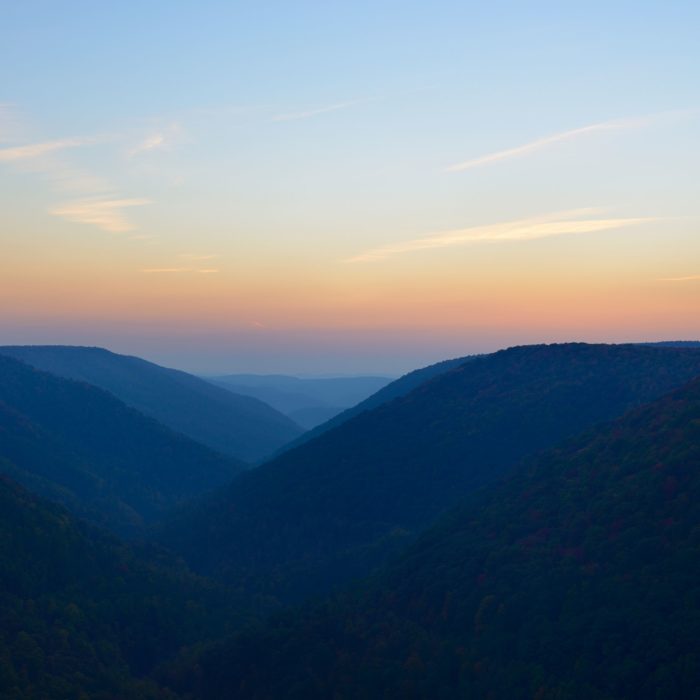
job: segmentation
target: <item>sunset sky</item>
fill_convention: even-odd
[[[3,2],[0,17],[0,342],[99,345],[197,372],[398,373],[441,359],[523,343],[564,340],[629,341],[700,338],[700,4],[693,2],[315,2]]]

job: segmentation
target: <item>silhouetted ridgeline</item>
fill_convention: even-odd
[[[228,482],[246,467],[234,459],[218,454],[130,408],[110,394],[89,384],[64,379],[38,370],[10,357],[0,356],[0,459],[0,474],[6,474],[42,496],[61,502],[76,513],[123,534],[132,534],[177,504]]]
[[[412,371],[391,382],[364,400],[338,414],[329,420],[306,432],[284,449],[289,449],[300,445],[308,441],[362,413],[376,408],[397,398],[404,396],[425,382],[432,378],[457,367],[474,358],[471,356],[442,361],[429,366]]]
[[[240,396],[187,373],[162,367],[138,358],[116,354],[100,348],[64,346],[0,346],[0,354],[12,356],[40,369],[64,377],[89,383],[108,391],[129,405],[169,427],[213,449],[247,462],[255,462],[273,453],[300,435],[303,431],[287,417],[261,401],[247,396]]]
[[[700,352],[691,349],[569,344],[514,348],[471,360],[424,383],[407,395],[356,417],[241,477],[225,490],[180,514],[164,531],[162,540],[183,554],[196,570],[216,576],[252,592],[263,591],[289,601],[324,592],[387,561],[441,514],[477,487],[495,480],[521,459],[666,392],[700,373]]]
[[[456,698],[491,698],[498,700],[646,700],[695,698],[700,683],[700,379],[692,384],[540,457],[500,484],[480,491],[415,544],[395,565],[360,591],[321,605],[280,615],[272,621],[225,644],[217,645],[191,666],[189,675],[179,669],[178,682],[183,689],[196,687],[202,700],[226,697],[261,700],[284,698],[291,700],[382,698],[449,700]]]

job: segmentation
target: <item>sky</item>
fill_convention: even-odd
[[[35,1],[0,3],[0,342],[98,345],[200,373],[398,374],[438,360],[527,343],[575,340],[607,342],[700,338],[700,43],[700,5],[695,2],[433,2],[395,1],[321,2]]]

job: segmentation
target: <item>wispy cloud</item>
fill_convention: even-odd
[[[13,106],[0,104],[0,142],[9,138],[13,146],[0,148],[0,163],[24,172],[37,174],[48,180],[51,189],[56,192],[78,198],[52,207],[50,214],[72,222],[94,225],[109,232],[122,232],[134,229],[123,212],[127,208],[149,204],[150,200],[142,198],[127,198],[115,193],[115,188],[106,180],[73,165],[69,156],[71,150],[81,147],[100,144],[119,139],[118,135],[108,134],[66,138],[18,144],[18,134],[27,130],[17,128],[22,120]],[[6,124],[14,125],[12,129],[4,129]]]
[[[696,281],[700,281],[700,275],[691,275],[687,276],[676,277],[664,278],[658,278],[657,281],[668,282],[677,282]]]
[[[132,230],[134,226],[127,220],[123,212],[123,209],[151,204],[150,200],[141,198],[121,199],[90,198],[72,202],[57,207],[50,211],[51,214],[72,222],[94,225],[104,230],[112,232],[123,232]]]
[[[587,208],[556,213],[538,217],[436,233],[419,238],[375,248],[347,259],[346,262],[357,263],[378,261],[400,254],[479,243],[518,241],[526,241],[571,234],[590,233],[620,228],[652,221],[652,218],[589,218],[601,212],[595,209]]]
[[[162,129],[150,134],[132,148],[128,150],[127,155],[131,158],[151,152],[161,150],[166,150],[173,146],[182,133],[182,126],[178,123],[172,123],[169,127]]]
[[[86,145],[94,144],[100,140],[95,137],[89,138],[74,138],[58,140],[0,149],[0,162],[11,162],[32,160],[55,152]]]
[[[644,126],[652,122],[657,117],[641,117],[643,118],[614,120],[593,124],[578,128],[553,134],[515,147],[494,152],[452,165],[447,168],[447,172],[459,172],[503,161],[530,155],[557,143],[575,140],[594,133],[624,130]]]
[[[275,122],[279,122],[306,119],[327,113],[342,110],[369,101],[366,99],[341,102],[310,110],[290,113],[280,114],[272,117],[271,121]]]

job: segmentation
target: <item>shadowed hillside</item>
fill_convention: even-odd
[[[302,433],[301,429],[290,419],[266,404],[248,396],[240,396],[187,373],[162,367],[138,358],[116,354],[100,348],[61,346],[0,346],[0,354],[12,356],[45,371],[64,377],[89,383],[112,393],[127,404],[173,429],[216,450],[248,462],[255,462],[276,451]]]
[[[389,383],[364,400],[334,416],[305,433],[287,447],[286,449],[298,446],[347,421],[355,416],[378,407],[383,404],[406,395],[421,384],[470,360],[473,357],[464,357],[444,361],[412,371]]]
[[[371,570],[403,547],[432,521],[477,486],[493,481],[519,460],[642,403],[652,399],[700,374],[700,351],[646,347],[572,344],[520,347],[477,358],[432,379],[405,396],[359,416],[239,478],[229,488],[180,514],[164,531],[163,540],[183,554],[195,568],[253,591],[263,590],[286,601],[321,592]]]
[[[242,699],[400,698],[434,700],[471,697],[516,700],[649,700],[696,697],[700,675],[700,379],[692,384],[540,457],[502,483],[480,491],[425,536],[385,573],[356,593],[319,606],[279,616],[269,624],[211,650],[180,683],[199,687],[199,697],[208,700],[233,694]]]
[[[62,508],[33,497],[17,485],[0,476],[0,697],[9,700],[69,699],[112,700],[127,698],[137,700],[172,700],[176,697],[143,678],[159,663],[175,655],[182,646],[223,634],[237,618],[231,611],[231,596],[213,585],[195,577],[154,550],[136,550],[74,519]]]
[[[8,460],[0,464],[0,471],[47,498],[61,502],[76,513],[124,534],[134,533],[175,505],[230,481],[245,467],[234,459],[218,454],[130,408],[110,394],[94,386],[57,377],[5,356],[0,356],[0,457]]]

